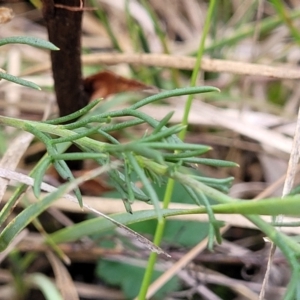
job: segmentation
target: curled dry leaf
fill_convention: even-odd
[[[0,24],[3,24],[9,22],[14,16],[13,10],[9,8],[5,7],[0,7]]]
[[[123,92],[130,91],[137,91],[158,92],[157,88],[132,79],[128,79],[124,77],[118,75],[110,71],[103,71],[88,77],[84,79],[84,89],[88,94],[91,100],[98,98],[105,98],[110,95]]]

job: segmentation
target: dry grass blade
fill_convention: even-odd
[[[175,263],[155,281],[151,285],[148,290],[147,298],[151,298],[159,289],[182,269],[186,266],[201,252],[206,248],[207,244],[207,240],[205,239],[202,241],[192,249],[178,261]],[[258,299],[258,295],[250,290],[250,289],[244,286],[240,285],[236,285],[234,288],[239,294],[243,295],[247,299],[256,300]],[[231,226],[227,225],[221,229],[222,235]]]
[[[257,300],[258,300],[258,294],[252,291],[250,287],[248,287],[242,283],[237,281],[235,281],[221,274],[214,274],[216,279],[217,277],[219,280],[219,285],[221,280],[221,285],[229,287],[242,297],[242,299]],[[183,270],[185,271],[181,271],[178,275],[181,279],[187,282],[193,281],[192,282],[192,284],[196,287],[199,294],[204,296],[208,293],[210,294],[203,298],[211,300],[216,298],[216,296],[204,285],[206,281],[205,280],[199,280],[203,283],[199,285],[198,278],[196,277],[205,277],[203,273],[202,274],[199,272],[195,272],[195,274],[190,275],[191,272],[187,271]],[[216,273],[218,272],[214,272],[212,273]],[[198,289],[201,288],[201,290]],[[217,298],[220,299],[222,298]]]
[[[134,54],[104,53],[99,54],[91,54],[82,56],[83,63],[90,64],[100,63],[113,65],[123,63],[142,65],[180,69],[193,70],[196,63],[196,58],[181,56],[161,54]],[[300,79],[300,69],[293,69],[288,65],[284,67],[273,67],[264,65],[216,59],[202,58],[201,67],[204,71],[217,72],[224,72],[243,75],[252,75],[283,79]]]
[[[110,221],[118,227],[131,235],[140,242],[144,245],[150,250],[159,254],[164,254],[165,256],[170,257],[170,255],[155,245],[149,240],[135,231],[122,224],[103,213],[86,204],[83,201],[83,207],[96,214]],[[30,186],[34,186],[34,179],[30,177],[23,174],[5,169],[0,168],[0,176],[7,179],[16,181]],[[79,184],[94,177],[100,173],[112,168],[116,168],[120,165],[118,162],[114,162],[109,166],[104,166],[91,171],[87,172],[82,176],[76,179],[67,189],[71,190]],[[53,192],[57,190],[57,188],[43,182],[41,183],[41,189],[48,192]],[[68,194],[64,194],[64,198],[76,203],[78,206],[78,200],[74,197]]]
[[[82,56],[83,63],[90,65],[99,64],[114,65],[124,63],[149,66],[189,70],[193,70],[196,63],[196,59],[192,57],[184,56],[161,54],[147,54],[125,53],[96,53],[92,54],[87,54]],[[277,67],[258,64],[249,63],[226,60],[203,58],[201,64],[202,70],[206,71],[223,73],[222,72],[244,75],[262,76],[266,77],[282,79],[300,79],[300,69],[293,68],[289,65],[282,65]],[[27,69],[22,74],[27,75],[48,70],[50,67],[50,63],[43,63]]]
[[[52,252],[48,251],[46,254],[49,261],[52,267],[55,277],[55,281],[58,288],[59,289],[64,300],[79,300],[79,296],[74,283],[69,273],[64,265]]]
[[[21,158],[22,157],[33,138],[33,135],[32,135],[28,133],[22,133],[22,134],[16,137],[11,143],[9,148],[5,153],[1,161],[0,162],[0,168],[14,170],[17,166]],[[7,184],[8,184],[8,180],[2,177],[1,179],[0,177],[0,203],[2,199],[6,190]]]
[[[274,130],[261,126],[258,122],[254,123],[243,119],[243,113],[240,118],[237,114],[230,114],[228,110],[224,110],[202,102],[193,102],[193,108],[189,116],[189,124],[208,124],[214,126],[218,126],[229,129],[240,134],[248,137],[260,143],[265,146],[269,146],[264,150],[272,152],[275,149],[283,152],[289,154],[292,147],[292,139]],[[167,107],[161,106],[157,110],[157,106],[150,106],[145,108],[141,108],[140,110],[156,117],[157,118],[169,111]],[[174,112],[172,119],[173,122],[177,122],[184,105],[182,97],[171,107]],[[256,113],[250,114],[254,116]],[[246,111],[245,116],[248,115]]]
[[[149,286],[147,294],[147,298],[151,298],[156,292],[180,270],[183,268],[195,258],[199,253],[205,249],[207,244],[207,240],[205,239],[193,248],[185,255],[170,268],[165,272],[156,280]],[[136,297],[135,300],[139,300]]]

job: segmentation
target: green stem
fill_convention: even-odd
[[[205,22],[202,36],[199,47],[197,58],[197,62],[193,71],[191,82],[191,87],[195,86],[198,74],[201,67],[201,62],[204,51],[206,37],[208,33],[209,29],[216,2],[216,0],[211,0],[209,5],[208,12]],[[151,253],[148,262],[141,287],[138,297],[139,300],[143,300],[146,299],[148,288],[150,284],[157,256],[155,253]],[[166,189],[165,195],[163,201],[163,208],[168,208],[173,192],[175,183],[173,179],[169,179]],[[154,238],[154,245],[160,245],[163,235],[166,222],[164,218],[157,226]],[[181,124],[186,126],[188,123],[188,116],[191,108],[193,97],[192,95],[189,95],[185,108],[184,115]],[[187,131],[185,127],[178,136],[183,140]]]
[[[197,54],[197,59],[192,75],[190,85],[192,87],[196,86],[197,78],[201,68],[201,64],[203,55],[205,50],[205,41],[210,27],[211,21],[215,6],[216,2],[216,0],[211,0],[210,3],[206,20],[204,25],[203,32],[199,47]],[[193,95],[191,93],[188,97],[185,107],[183,118],[181,124],[184,125],[188,125],[188,118],[191,108],[193,99]],[[180,139],[184,140],[186,134],[187,128],[184,128],[179,135]]]
[[[150,1],[142,0],[141,1],[142,3],[148,12],[152,20],[155,27],[155,30],[158,36],[163,48],[164,53],[166,54],[170,54],[170,52],[168,44],[166,39],[166,35],[164,31],[162,30],[158,20],[157,15],[156,15],[151,7],[148,2]],[[178,70],[174,69],[171,69],[172,80],[175,87],[179,87]]]

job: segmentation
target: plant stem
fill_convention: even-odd
[[[142,3],[148,12],[152,20],[155,27],[155,30],[158,36],[163,48],[164,53],[166,54],[170,54],[169,47],[167,41],[165,32],[162,29],[159,23],[157,16],[149,4],[148,1],[144,0],[141,0]],[[178,74],[178,70],[174,69],[171,69],[171,73],[173,84],[176,86],[174,87],[179,87],[179,81]]]
[[[205,22],[197,56],[197,62],[195,67],[193,71],[190,86],[195,86],[199,71],[201,67],[201,62],[205,47],[205,42],[209,29],[216,2],[216,0],[211,0],[209,4],[208,13]],[[138,297],[139,300],[143,300],[146,299],[148,288],[150,284],[153,273],[154,267],[156,262],[157,254],[151,252],[148,262],[141,287]],[[163,208],[168,208],[173,192],[175,183],[173,179],[169,179],[166,189],[165,195],[163,201]],[[163,236],[166,220],[164,219],[158,223],[155,234],[154,239],[154,245],[160,245]],[[189,95],[185,107],[183,118],[181,124],[186,126],[188,123],[188,116],[191,108],[193,97],[192,95]],[[186,132],[186,128],[180,132],[179,137],[183,140],[185,136]]]
[[[216,5],[216,0],[211,0],[210,3],[206,20],[204,25],[203,32],[198,51],[197,56],[196,64],[192,74],[190,85],[192,87],[196,86],[197,79],[199,72],[201,68],[201,62],[205,49],[205,41],[209,30],[212,17],[214,11],[215,3]],[[185,107],[183,118],[181,124],[186,126],[187,124],[188,126],[188,118],[192,104],[193,99],[193,95],[191,93],[188,97]],[[184,140],[186,134],[187,128],[185,128],[180,132],[179,137],[180,139]]]

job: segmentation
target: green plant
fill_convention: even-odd
[[[35,257],[34,253],[29,253],[23,257],[21,257],[19,251],[12,251],[9,255],[9,260],[11,264],[11,274],[13,279],[15,291],[14,292],[16,297],[23,299],[27,294],[29,287],[38,287],[43,293],[47,299],[62,299],[59,292],[55,286],[50,280],[49,278],[42,274],[37,274],[25,275],[26,271],[32,261]],[[0,46],[8,44],[24,44],[46,49],[55,51],[59,50],[56,46],[49,42],[38,38],[25,36],[14,36],[16,37],[11,37],[0,39]],[[21,85],[35,89],[40,90],[40,87],[34,83],[12,75],[8,74],[1,70],[0,74],[0,78]],[[1,149],[3,153],[7,149]],[[1,133],[1,139],[4,139],[4,135],[3,137]]]
[[[62,177],[69,180],[73,178],[71,172],[66,165],[65,160],[92,158],[107,169],[115,187],[121,193],[126,205],[126,209],[130,212],[130,203],[136,199],[152,203],[160,221],[162,217],[159,206],[159,201],[150,181],[163,182],[163,177],[172,177],[176,170],[187,172],[191,163],[202,163],[214,166],[234,166],[234,163],[218,161],[194,157],[208,151],[210,147],[183,143],[174,135],[183,128],[177,125],[166,129],[165,125],[170,118],[171,114],[159,122],[136,109],[150,103],[166,97],[176,96],[188,93],[194,93],[216,91],[213,87],[196,87],[176,90],[149,97],[133,105],[126,109],[99,114],[87,115],[82,119],[66,125],[54,125],[74,119],[90,110],[97,102],[92,103],[84,109],[69,116],[46,122],[36,122],[16,119],[0,116],[0,123],[18,128],[32,133],[45,143],[48,153],[31,172],[31,176],[35,178],[34,191],[37,198],[39,198],[42,178],[48,168],[52,162]],[[58,195],[52,195],[37,203],[33,209],[31,205],[19,215],[16,220],[6,227],[0,236],[3,250],[17,233],[53,202]],[[108,133],[118,129],[132,126],[144,122],[153,127],[153,131],[137,141],[133,141],[126,144],[121,144]],[[3,224],[9,214],[11,208],[17,200],[24,187],[21,187],[6,205],[0,214],[0,223]],[[137,174],[145,187],[146,193],[134,186],[131,178],[133,174]],[[72,142],[84,151],[80,153],[62,153]],[[108,139],[109,143],[100,142],[87,137],[92,132],[96,132]],[[133,120],[115,124],[108,124],[113,122],[113,118],[122,116],[134,116]],[[120,161],[124,167],[122,171],[112,168],[114,158]],[[76,188],[76,194],[80,205],[83,205],[80,193]],[[195,195],[195,200],[199,203],[203,200]],[[62,187],[59,194],[64,193],[66,188]],[[216,185],[216,180],[212,178],[212,184]],[[180,153],[169,152],[179,150]]]
[[[7,44],[24,44],[33,46],[50,50],[55,51],[60,50],[56,46],[49,42],[35,37],[19,36],[14,36],[16,37],[12,37],[4,38],[0,39],[0,47]],[[28,87],[40,90],[40,87],[38,86],[34,83],[12,75],[1,71],[0,74],[0,78],[3,79]]]
[[[272,226],[261,219],[258,214],[266,214],[275,215],[280,213],[293,214],[300,210],[298,196],[286,197],[283,208],[279,206],[283,199],[278,198],[255,202],[247,202],[229,197],[215,189],[218,180],[191,175],[189,163],[207,164],[220,167],[224,166],[231,167],[236,165],[231,162],[194,157],[208,151],[209,147],[201,145],[188,144],[180,141],[175,134],[182,129],[182,126],[164,127],[170,115],[159,122],[137,110],[142,106],[165,97],[193,93],[216,91],[211,87],[196,87],[175,90],[152,96],[142,100],[126,109],[96,114],[97,110],[88,114],[78,121],[65,125],[54,125],[63,121],[69,121],[91,110],[99,102],[94,102],[82,110],[69,116],[45,122],[37,122],[17,119],[0,116],[0,124],[11,126],[33,133],[45,143],[48,153],[35,167],[30,176],[35,179],[34,184],[34,190],[39,202],[29,205],[10,222],[5,227],[0,236],[0,247],[2,252],[19,232],[44,211],[57,199],[78,186],[78,184],[103,172],[108,172],[116,187],[120,191],[125,202],[126,209],[130,212],[130,203],[136,199],[152,203],[156,209],[131,213],[125,213],[109,217],[99,213],[105,218],[94,218],[57,231],[45,237],[45,241],[52,246],[62,242],[74,241],[84,236],[106,231],[118,226],[134,234],[133,230],[126,229],[126,225],[156,218],[159,223],[166,216],[182,214],[209,213],[210,221],[209,235],[211,240],[217,239],[220,243],[219,229],[224,224],[215,219],[214,213],[238,213],[243,214],[266,234],[284,253],[292,265],[293,273],[292,288],[289,292],[294,291],[300,268],[296,258],[300,250],[300,246],[291,238],[279,232]],[[45,197],[40,199],[41,178],[52,162],[62,176],[69,177],[70,173],[64,161],[71,159],[83,159],[92,158],[102,166],[92,171],[86,175],[63,185]],[[189,190],[193,200],[199,205],[199,209],[187,210],[176,210],[160,209],[158,205],[158,198],[151,182],[163,182],[166,178],[171,178],[179,182]],[[143,122],[153,127],[152,132],[144,135],[141,139],[125,144],[121,144],[110,135],[112,131],[133,126]],[[26,187],[19,187],[0,213],[0,224],[4,224],[8,217],[12,208]],[[80,147],[84,153],[62,153],[72,141]],[[96,131],[107,138],[111,143],[100,142],[87,137],[90,133]],[[145,192],[137,188],[131,180],[132,175],[138,176],[145,188]],[[136,234],[135,236],[148,246],[151,250],[160,253],[166,253]],[[132,120],[114,124],[114,118],[121,116],[133,116]],[[223,204],[209,205],[208,198]],[[78,203],[83,204],[78,193]],[[219,183],[222,187],[224,183],[222,179]]]

